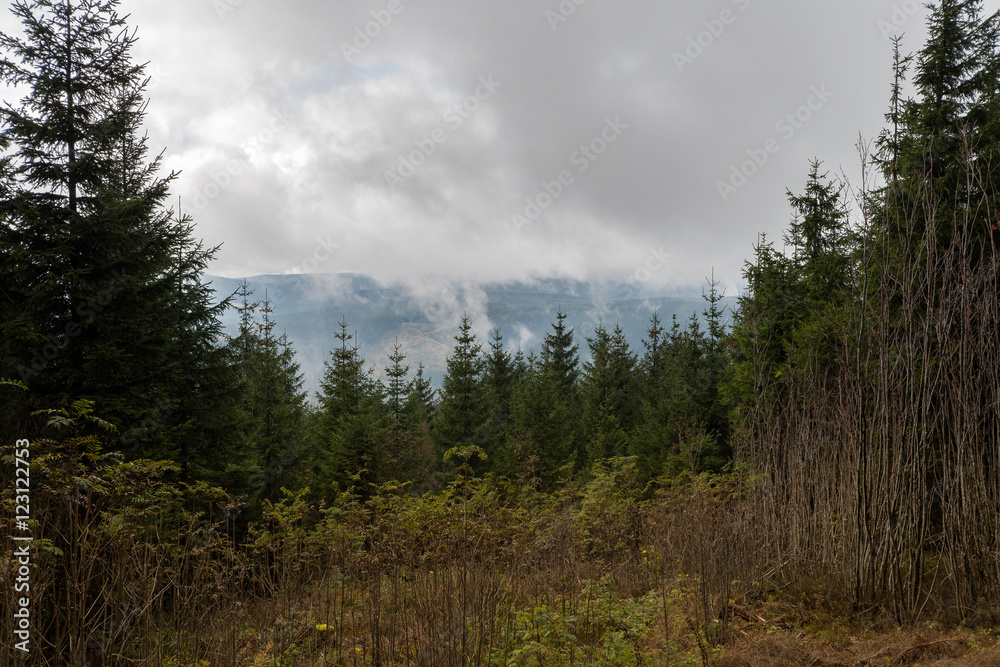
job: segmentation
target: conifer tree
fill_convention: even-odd
[[[417,371],[407,384],[402,409],[401,425],[403,429],[401,436],[404,440],[405,448],[399,472],[399,479],[421,484],[427,481],[434,467],[435,460],[431,435],[431,427],[436,410],[435,392],[429,378],[425,377],[423,364],[419,362]]]
[[[382,480],[384,461],[381,456],[388,427],[382,386],[372,375],[371,369],[365,369],[365,360],[360,356],[354,335],[349,333],[347,321],[342,319],[335,337],[339,344],[331,353],[331,360],[325,363],[319,398],[319,411],[314,438],[315,473],[319,483],[319,492],[328,495],[339,485],[348,485],[353,481],[361,482],[357,489],[363,495],[370,491],[370,485]]]
[[[793,248],[795,262],[804,287],[805,297],[814,304],[827,304],[840,298],[847,285],[850,256],[849,234],[846,220],[847,214],[842,201],[842,189],[827,181],[826,175],[819,173],[821,162],[817,159],[811,161],[805,191],[798,196],[788,191],[787,196],[793,212],[793,219],[785,236],[785,243]]]
[[[388,425],[386,436],[382,481],[396,480],[400,481],[417,480],[424,474],[430,461],[425,461],[427,452],[428,428],[428,405],[421,397],[421,392],[430,391],[429,386],[425,388],[421,367],[416,378],[408,380],[409,366],[404,364],[406,358],[397,339],[389,358],[390,365],[384,367],[385,396]],[[414,389],[417,382],[421,385],[419,389]]]
[[[273,498],[277,490],[283,487],[293,488],[300,483],[296,473],[305,456],[303,433],[305,414],[305,394],[302,390],[303,381],[290,344],[284,335],[277,337],[274,333],[273,307],[267,296],[260,302],[251,302],[252,290],[244,280],[236,293],[238,311],[240,316],[239,335],[230,341],[241,380],[242,414],[240,421],[242,439],[246,450],[254,454],[253,464],[257,469],[250,475],[254,495]],[[260,312],[260,321],[253,316]]]
[[[489,350],[483,359],[483,417],[481,427],[481,445],[489,457],[489,468],[495,472],[509,473],[516,464],[512,460],[507,445],[513,398],[517,381],[517,371],[511,354],[505,349],[501,331],[499,327],[493,330],[489,343]]]
[[[428,426],[432,423],[437,411],[436,392],[433,388],[431,380],[424,376],[424,364],[420,362],[416,373],[409,386],[407,402],[407,410],[409,415],[418,415],[420,420],[427,422]]]
[[[482,446],[477,440],[482,422],[482,402],[483,398],[481,349],[467,316],[462,317],[459,333],[454,339],[456,344],[447,361],[447,367],[440,391],[440,400],[434,420],[432,433],[437,460],[443,460],[445,452],[454,447]]]
[[[576,419],[569,397],[561,385],[559,378],[543,360],[535,358],[518,384],[513,399],[510,448],[515,452],[522,469],[510,472],[535,475],[548,485],[556,481],[558,472],[567,464],[579,459]]]
[[[982,0],[943,0],[932,6],[928,21],[928,41],[917,55],[913,79],[917,97],[899,104],[894,87],[893,108],[901,107],[901,112],[890,112],[900,120],[890,142],[884,134],[882,164],[893,167],[886,173],[892,209],[886,212],[894,227],[887,231],[896,235],[894,246],[918,257],[935,247],[946,248],[958,230],[954,228],[956,211],[963,211],[958,220],[970,216],[971,233],[981,242],[990,237],[996,220],[985,211],[997,209],[1000,163],[1000,12],[983,17]],[[981,178],[967,179],[967,166],[974,163],[981,172]],[[903,76],[908,63],[896,56],[897,80]],[[932,225],[934,239],[927,237]]]
[[[679,379],[676,375],[668,374],[668,356],[673,346],[662,325],[658,313],[653,311],[643,344],[645,351],[637,367],[644,389],[643,394],[641,423],[633,443],[633,453],[638,457],[637,468],[641,474],[651,477],[660,473],[671,441],[675,407],[671,390]],[[679,327],[674,314],[674,326]]]
[[[145,110],[143,66],[132,63],[131,53],[136,37],[117,12],[118,0],[18,0],[11,9],[24,26],[24,39],[0,34],[0,78],[27,91],[20,104],[0,107],[0,141],[6,149],[0,168],[0,334],[0,374],[23,378],[39,403],[50,404],[73,398],[94,399],[97,410],[127,434],[142,430],[127,449],[130,454],[178,460],[186,477],[214,476],[242,458],[228,440],[236,413],[228,351],[216,343],[222,337],[219,316],[225,305],[212,305],[212,294],[201,278],[214,252],[194,240],[191,220],[163,208],[173,176],[158,178],[159,158],[148,160],[147,138],[140,134]]]
[[[616,324],[615,328],[611,333],[601,324],[595,329],[593,338],[587,339],[592,358],[584,364],[583,394],[585,405],[585,422],[589,463],[593,463],[596,458],[629,454],[629,440],[641,419],[640,388],[636,371],[637,358],[630,348],[620,324]]]
[[[547,371],[553,375],[559,387],[569,398],[575,396],[577,389],[576,385],[579,375],[579,366],[578,345],[574,344],[572,330],[567,327],[565,321],[567,316],[561,312],[557,312],[557,322],[552,325],[553,329],[551,333],[547,334],[543,342],[541,359]]]

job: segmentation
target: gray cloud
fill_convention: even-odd
[[[711,270],[732,292],[760,231],[778,239],[789,218],[785,189],[800,190],[811,158],[820,157],[830,171],[857,177],[857,137],[873,138],[880,129],[888,98],[891,50],[886,27],[907,33],[906,48],[916,51],[923,42],[923,11],[913,13],[910,0],[846,0],[835,3],[716,0],[694,3],[657,0],[522,0],[452,3],[412,0],[250,2],[238,0],[174,0],[169,3],[124,2],[140,32],[136,58],[151,63],[154,78],[148,122],[152,146],[166,146],[165,168],[183,171],[173,190],[191,211],[206,242],[225,244],[210,272],[230,276],[297,271],[315,253],[318,238],[333,238],[338,246],[315,270],[363,272],[387,281],[419,282],[496,280],[555,275],[613,280],[636,275],[648,260],[650,248],[661,249],[670,259],[646,278],[647,285],[697,285]],[[629,128],[582,172],[572,163],[575,152],[599,136],[608,118],[620,118]],[[511,219],[566,169],[574,179],[531,224],[518,229]],[[771,139],[779,146],[725,202],[717,187]],[[777,128],[778,120],[806,105],[815,86],[834,93],[789,137]],[[213,197],[194,205],[220,174],[234,159],[240,168]],[[385,178],[417,152],[421,164],[392,189]],[[485,76],[501,84],[462,109],[461,123],[455,124],[455,106],[476,97]],[[267,132],[282,113],[289,121]]]

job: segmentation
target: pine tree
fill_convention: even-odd
[[[0,79],[28,90],[20,105],[0,107],[0,142],[7,149],[0,165],[0,357],[0,374],[22,377],[39,403],[50,404],[78,398],[94,399],[97,410],[127,434],[142,431],[131,445],[117,444],[131,454],[179,460],[185,477],[220,477],[228,464],[238,465],[241,455],[227,439],[236,415],[229,352],[220,346],[222,305],[212,305],[212,293],[201,279],[214,251],[194,241],[191,221],[163,208],[174,174],[158,179],[159,157],[149,162],[146,138],[140,134],[145,110],[143,66],[132,63],[130,52],[136,38],[117,11],[118,0],[20,1],[11,9],[24,26],[25,38],[0,35]]]
[[[637,356],[631,351],[620,324],[616,324],[615,328],[611,333],[601,324],[595,329],[593,338],[587,339],[592,358],[584,364],[583,391],[588,458],[588,463],[594,463],[594,456],[601,457],[627,455],[629,447],[628,441],[641,422],[642,411],[637,370]]]
[[[462,317],[459,333],[454,339],[456,344],[447,361],[447,367],[440,391],[440,399],[432,430],[436,456],[440,462],[448,450],[455,447],[482,446],[477,440],[483,420],[482,410],[483,390],[482,381],[481,346],[477,341],[467,316]]]
[[[513,398],[517,381],[517,371],[512,357],[504,346],[501,330],[498,326],[493,330],[489,343],[489,350],[483,359],[483,410],[484,418],[481,428],[481,445],[487,454],[490,470],[506,474],[510,473],[515,465],[507,445]]]
[[[973,235],[981,241],[990,237],[996,216],[985,216],[985,209],[997,210],[1000,146],[1000,13],[982,17],[982,0],[943,0],[932,7],[928,22],[928,41],[917,55],[913,81],[918,98],[900,103],[893,88],[894,141],[887,141],[883,134],[881,163],[887,168],[886,179],[890,185],[888,219],[893,222],[894,246],[922,256],[930,249],[948,247],[955,233],[956,212],[963,211],[958,220],[970,215]],[[967,179],[967,168],[974,163],[980,171],[979,178]],[[907,62],[897,57],[897,79],[904,76]]]
[[[252,291],[246,281],[242,281],[237,292],[237,310],[240,316],[239,335],[230,341],[230,346],[238,360],[236,365],[241,379],[240,387],[242,398],[241,437],[246,451],[253,453],[256,470],[250,473],[252,492],[256,496],[274,499],[276,491],[282,487],[293,488],[301,482],[296,474],[304,462],[305,450],[303,440],[305,412],[305,394],[302,390],[303,381],[292,347],[284,335],[277,337],[274,333],[273,307],[267,296],[260,302],[251,302]],[[260,322],[254,317],[260,312]]]
[[[384,460],[382,481],[396,480],[400,481],[413,480],[419,477],[423,468],[421,459],[420,444],[425,438],[427,422],[426,404],[418,402],[419,410],[410,401],[410,397],[414,395],[414,382],[407,379],[410,366],[404,364],[406,358],[397,339],[394,343],[393,350],[389,357],[390,365],[384,367],[385,396],[388,425]]]
[[[578,345],[573,344],[573,331],[567,327],[565,321],[567,316],[563,312],[558,312],[556,322],[552,325],[553,331],[545,336],[542,347],[542,361],[545,367],[555,378],[560,389],[569,397],[575,396],[577,389],[576,385],[579,375],[579,368]]]
[[[654,310],[643,344],[645,352],[640,360],[637,369],[642,379],[643,390],[642,415],[639,428],[634,439],[632,451],[637,457],[637,469],[643,475],[653,477],[660,473],[671,440],[674,415],[674,404],[672,393],[673,384],[679,380],[678,376],[668,374],[668,363],[673,346],[672,338],[667,336],[658,314]],[[674,314],[673,322],[676,331],[680,327]],[[675,337],[680,335],[675,331]]]
[[[560,470],[567,464],[579,459],[576,423],[577,419],[569,397],[561,385],[560,379],[543,360],[533,359],[517,386],[513,399],[510,447],[517,457],[518,470],[503,471],[522,476],[537,476],[546,484],[554,484]]]
[[[342,319],[335,337],[339,344],[331,353],[331,360],[325,363],[319,398],[319,413],[316,432],[314,436],[314,454],[320,494],[328,495],[339,485],[349,485],[353,481],[361,482],[357,489],[362,494],[370,493],[370,485],[382,481],[385,462],[380,458],[388,427],[382,386],[372,375],[371,369],[366,369],[353,335],[348,332],[348,323]]]
[[[734,420],[741,424],[760,423],[760,418],[750,419],[751,413],[756,414],[766,405],[779,405],[785,400],[786,392],[781,379],[787,371],[790,347],[795,330],[806,314],[798,273],[792,260],[775,250],[772,243],[763,234],[756,248],[754,260],[746,262],[743,273],[747,286],[739,298],[733,321],[733,341],[735,352],[733,381],[728,391],[729,401],[734,407]]]
[[[428,426],[433,423],[437,411],[436,392],[433,388],[431,380],[424,376],[424,366],[421,361],[418,365],[418,370],[410,384],[407,402],[407,410],[410,415],[417,415],[419,420],[427,422]]]
[[[785,236],[785,243],[793,248],[795,262],[804,285],[805,297],[815,304],[826,304],[839,299],[847,287],[850,253],[849,236],[846,219],[847,215],[842,202],[842,189],[827,181],[826,175],[819,173],[821,162],[815,158],[811,163],[805,191],[798,196],[787,190],[787,195],[794,216]]]

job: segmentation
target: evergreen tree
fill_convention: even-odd
[[[762,235],[760,243],[754,248],[755,259],[745,263],[743,274],[747,287],[740,296],[733,320],[733,340],[735,352],[733,381],[729,389],[729,401],[734,407],[734,421],[742,424],[763,423],[759,417],[750,420],[750,414],[758,414],[764,405],[779,405],[785,400],[786,392],[781,379],[786,372],[791,342],[796,328],[804,316],[805,309],[801,294],[797,271],[792,260],[775,250],[772,242]]]
[[[917,55],[913,81],[918,97],[901,102],[894,86],[891,115],[894,126],[892,134],[883,133],[881,159],[889,188],[884,221],[892,226],[887,229],[897,254],[904,249],[903,260],[923,257],[928,250],[948,247],[957,232],[955,223],[966,219],[969,231],[980,243],[991,237],[996,219],[985,211],[997,209],[1000,162],[1000,13],[982,17],[982,0],[943,0],[930,7],[927,43]],[[909,61],[896,55],[896,82],[903,78]],[[980,171],[979,178],[967,179],[967,167],[974,163]]]
[[[413,380],[408,380],[409,366],[404,364],[406,357],[397,339],[389,359],[390,364],[384,368],[385,393],[388,422],[384,460],[383,481],[395,480],[400,481],[410,480],[415,481],[424,475],[430,462],[428,458],[428,403],[421,397],[423,392],[430,392],[429,384],[422,376],[422,366]]]
[[[544,361],[535,359],[529,366],[526,373],[521,379],[514,394],[510,446],[515,455],[520,469],[512,472],[525,476],[536,476],[548,485],[555,482],[559,472],[566,464],[578,459],[576,419],[570,397],[561,386],[559,378]]]
[[[482,410],[483,390],[482,381],[481,346],[477,341],[467,316],[462,317],[459,334],[454,338],[456,344],[447,361],[447,367],[440,391],[440,400],[434,420],[432,432],[437,460],[443,460],[445,453],[453,447],[482,446],[477,440],[482,422]]]
[[[239,335],[230,341],[230,347],[238,358],[237,367],[241,379],[242,415],[240,420],[242,441],[246,450],[253,453],[256,470],[251,476],[254,495],[275,499],[277,489],[297,486],[300,481],[296,474],[305,454],[303,439],[305,411],[305,394],[302,390],[303,380],[286,336],[276,337],[274,331],[276,324],[272,318],[273,308],[266,296],[263,302],[251,302],[252,291],[244,280],[237,291],[237,307],[240,317]],[[259,322],[254,316],[258,311],[261,317]]]
[[[418,370],[410,384],[407,401],[407,413],[412,416],[417,416],[418,420],[426,421],[429,426],[433,421],[437,411],[437,405],[435,396],[437,392],[433,388],[430,379],[424,376],[424,367],[422,361],[418,365]]]
[[[645,476],[652,477],[660,473],[671,439],[675,408],[671,390],[679,378],[668,374],[668,356],[673,348],[672,338],[667,337],[658,314],[654,310],[643,344],[645,351],[637,367],[643,386],[642,416],[639,429],[634,439],[632,451],[637,457],[637,470]],[[674,314],[673,322],[675,328],[680,328]]]
[[[435,391],[432,387],[430,379],[424,376],[424,367],[421,362],[414,377],[407,382],[405,397],[402,407],[401,421],[404,450],[399,472],[399,478],[421,484],[427,481],[435,463],[431,433],[431,426],[436,410]]]
[[[638,357],[631,351],[621,326],[617,324],[611,333],[601,324],[595,329],[593,338],[587,339],[592,358],[584,364],[583,394],[585,405],[586,434],[589,463],[593,463],[596,457],[603,458],[628,454],[629,440],[641,420],[640,388],[636,371]]]
[[[384,368],[384,374],[386,385],[386,394],[388,415],[392,432],[397,432],[402,428],[404,417],[404,407],[409,385],[407,378],[409,371],[409,365],[403,366],[406,356],[402,351],[397,337],[394,341],[393,351],[389,357],[390,365]]]
[[[561,390],[569,397],[574,396],[577,389],[576,385],[579,375],[579,368],[578,345],[573,344],[573,331],[567,327],[565,321],[567,316],[563,312],[558,312],[556,322],[552,325],[553,331],[545,336],[542,347],[542,361],[547,371],[553,376]]]
[[[798,196],[787,190],[787,194],[794,216],[785,236],[785,243],[794,249],[793,259],[802,281],[806,299],[815,304],[826,304],[839,299],[847,285],[850,256],[849,237],[846,220],[847,214],[842,202],[842,190],[826,180],[826,175],[818,173],[822,162],[815,158],[811,163],[805,191]]]
[[[495,472],[510,473],[516,464],[512,459],[507,445],[509,424],[511,420],[512,404],[517,378],[513,358],[504,346],[500,328],[495,328],[491,335],[488,354],[483,358],[483,410],[484,418],[481,427],[481,445],[489,457],[489,468]]]
[[[186,477],[224,478],[227,466],[241,467],[241,456],[229,439],[236,412],[229,352],[219,345],[221,305],[212,305],[212,293],[201,279],[214,251],[194,242],[191,220],[163,208],[173,174],[158,179],[159,157],[149,162],[146,138],[140,134],[145,110],[143,66],[130,61],[135,35],[117,12],[118,0],[20,1],[11,9],[24,26],[25,39],[0,34],[0,79],[28,90],[20,105],[0,107],[0,142],[6,149],[0,168],[0,375],[22,377],[37,402],[50,405],[72,398],[92,399],[100,413],[127,433],[142,432],[127,449],[130,454],[178,460]]]
[[[367,370],[346,321],[342,320],[335,338],[340,345],[331,352],[331,360],[325,363],[319,398],[319,413],[314,438],[315,474],[318,479],[320,493],[327,495],[338,485],[348,485],[353,481],[361,482],[358,491],[363,494],[370,492],[369,485],[382,481],[385,462],[381,457],[388,426],[382,386],[372,375],[371,369]]]

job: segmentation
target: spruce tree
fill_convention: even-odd
[[[514,474],[536,476],[549,486],[556,481],[558,473],[565,465],[578,459],[576,419],[569,397],[560,384],[558,377],[543,360],[534,359],[517,386],[513,399],[510,447],[517,456],[518,469],[509,471]]]
[[[601,324],[595,329],[593,338],[587,339],[592,358],[584,364],[584,374],[582,390],[584,400],[586,444],[589,459],[588,463],[593,463],[596,459],[629,454],[629,440],[641,420],[640,383],[637,373],[637,357],[631,350],[620,325],[616,324],[615,328],[611,333]]]
[[[236,365],[240,379],[241,408],[240,431],[245,450],[253,454],[252,464],[257,468],[250,474],[253,495],[274,499],[278,490],[283,487],[293,488],[301,482],[297,473],[305,458],[304,442],[305,394],[302,390],[303,380],[294,357],[294,351],[286,336],[276,336],[272,305],[266,294],[263,301],[251,302],[252,291],[244,280],[237,291],[237,309],[240,315],[239,335],[230,341],[230,346],[238,360]]]
[[[454,339],[456,344],[447,361],[447,367],[440,391],[440,399],[432,430],[436,456],[440,462],[448,450],[455,447],[482,446],[477,437],[483,422],[482,407],[483,393],[482,378],[481,347],[471,329],[471,325],[467,316],[462,317],[459,333]]]
[[[917,97],[900,103],[895,87],[893,98],[894,131],[891,135],[883,134],[881,159],[889,186],[884,222],[889,224],[896,255],[903,250],[904,259],[923,257],[930,249],[948,247],[962,219],[972,228],[965,230],[982,243],[992,236],[996,219],[985,211],[997,209],[1000,166],[1000,12],[983,17],[982,0],[942,0],[931,7],[928,19],[928,40],[916,58],[913,79]],[[907,63],[896,55],[897,79],[904,77]],[[978,178],[967,178],[967,167],[974,164],[980,172]]]
[[[430,378],[424,376],[424,364],[420,362],[416,373],[409,386],[407,405],[408,414],[418,416],[419,420],[424,420],[430,427],[436,415],[437,407],[436,390],[434,390]]]
[[[423,383],[422,366],[416,379],[408,380],[409,365],[404,365],[406,357],[397,339],[394,343],[389,359],[390,364],[384,367],[385,401],[388,425],[382,477],[379,481],[395,480],[399,481],[416,480],[424,474],[429,461],[423,460],[427,448],[422,446],[428,439],[428,417],[427,404],[419,397],[423,387],[415,391],[415,382]]]
[[[319,411],[314,439],[315,474],[318,480],[319,493],[329,496],[337,487],[350,486],[354,481],[360,494],[368,494],[371,485],[383,480],[384,461],[381,456],[388,427],[382,386],[372,375],[371,369],[366,369],[353,335],[348,332],[348,323],[342,319],[335,337],[339,344],[331,353],[331,360],[325,363],[319,398]]]
[[[484,417],[482,425],[481,445],[489,457],[489,468],[495,472],[509,473],[514,466],[507,444],[509,424],[511,420],[512,404],[517,378],[513,358],[505,348],[501,331],[498,327],[493,330],[489,343],[489,350],[483,359],[483,411]]]
[[[675,375],[668,375],[668,354],[672,351],[671,339],[667,337],[658,313],[653,311],[643,344],[645,351],[637,368],[643,384],[642,417],[633,445],[633,453],[638,457],[637,466],[640,473],[651,478],[659,474],[671,440],[674,414],[674,404],[671,393],[672,383],[680,379]],[[675,314],[674,325],[678,327]]]
[[[214,252],[194,240],[191,220],[163,207],[174,174],[158,178],[159,157],[149,160],[146,137],[140,134],[145,108],[143,66],[132,63],[131,53],[136,37],[117,12],[118,0],[19,1],[11,9],[24,26],[24,38],[0,34],[0,78],[27,91],[20,104],[0,107],[0,140],[6,151],[0,167],[0,350],[0,374],[23,378],[37,403],[52,405],[70,399],[91,399],[103,416],[118,424],[123,434],[141,432],[126,449],[130,454],[178,460],[186,477],[219,477],[242,458],[228,439],[236,413],[228,351],[220,346],[222,305],[215,305],[202,276]]]
[[[828,181],[826,174],[820,174],[821,161],[814,159],[810,165],[805,191],[799,196],[787,190],[787,196],[793,212],[793,219],[785,235],[785,243],[793,248],[795,262],[802,281],[806,298],[814,304],[825,304],[838,299],[847,287],[849,265],[851,260],[849,233],[846,220],[847,214],[842,202],[842,187],[838,187]]]
[[[578,345],[574,344],[572,330],[567,327],[565,321],[567,316],[561,312],[557,312],[557,320],[552,326],[553,330],[544,339],[542,349],[542,361],[547,371],[553,375],[562,391],[566,393],[568,399],[576,394],[576,385],[579,375],[579,368]]]

